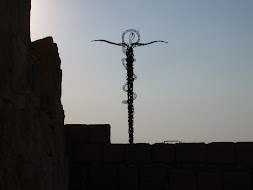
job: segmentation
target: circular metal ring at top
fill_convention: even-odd
[[[134,29],[129,29],[125,31],[122,35],[122,43],[124,43],[130,45],[134,43],[139,43],[140,39],[140,35],[138,31]],[[126,43],[125,40],[125,36],[127,33],[131,33],[129,35],[129,43]],[[137,34],[138,39],[134,41],[133,41],[135,38]]]

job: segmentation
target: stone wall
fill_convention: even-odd
[[[60,60],[56,44],[54,44],[51,37],[31,43],[30,38],[30,10],[31,2],[28,0],[0,0],[0,106],[0,190],[45,190],[66,189],[68,181],[67,168],[67,161],[65,153],[64,124],[64,114],[61,102],[61,77]]]
[[[110,144],[110,125],[66,125],[67,129],[68,147],[68,151],[70,162],[70,190],[86,189],[87,190],[149,190],[232,190],[252,190],[253,154],[253,142],[240,142],[236,143],[228,142],[202,143],[152,144]]]

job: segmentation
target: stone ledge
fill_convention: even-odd
[[[108,124],[94,124],[88,125],[72,124],[68,124],[64,126],[66,126],[66,130],[67,142],[69,144],[103,144],[110,143],[110,125]]]

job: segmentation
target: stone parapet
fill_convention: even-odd
[[[239,186],[248,190],[252,189],[252,185],[253,159],[251,159],[253,142],[241,142],[237,143],[227,142],[218,142],[206,144],[204,143],[179,143],[173,144],[159,143],[151,145],[146,143],[128,144],[110,144],[108,140],[110,129],[107,125],[92,125],[92,137],[101,140],[93,141],[89,140],[90,138],[89,125],[73,125],[67,125],[67,131],[71,131],[68,142],[70,163],[70,171],[76,171],[77,166],[82,171],[80,175],[85,176],[85,180],[80,179],[78,172],[70,172],[70,189],[86,189],[90,190],[95,189],[104,189],[137,190],[156,189],[183,190],[187,189],[194,190],[209,190],[240,189]],[[101,131],[106,131],[106,137],[101,137]],[[107,139],[105,142],[101,139]]]

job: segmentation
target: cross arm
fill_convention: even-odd
[[[164,43],[169,43],[165,41],[151,41],[153,42],[145,43],[134,43],[131,45],[135,47],[142,46],[143,46],[155,43],[159,42]]]
[[[105,40],[101,39],[97,39],[99,40],[94,40],[91,42],[97,42],[95,41],[104,42],[111,44],[124,47],[128,45],[125,43],[116,43]]]

